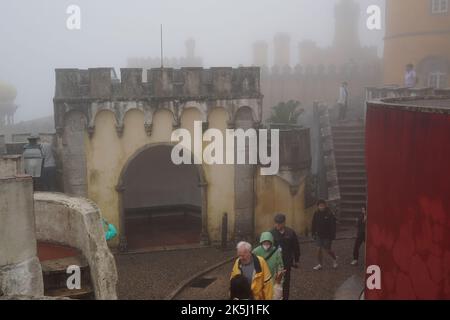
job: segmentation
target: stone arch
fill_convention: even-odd
[[[201,115],[203,123],[207,121],[207,109],[206,104],[197,102],[188,102],[190,103],[183,104],[181,108],[179,110],[179,116],[180,122],[185,111],[192,109],[196,109]]]
[[[119,246],[121,251],[127,251],[127,234],[125,217],[126,219],[126,210],[124,200],[124,196],[126,189],[126,176],[136,159],[137,159],[146,152],[154,150],[159,147],[165,147],[169,148],[174,146],[175,144],[167,142],[160,143],[151,143],[144,146],[137,150],[133,155],[129,157],[122,169],[120,174],[118,183],[115,190],[118,192],[119,204],[119,214],[120,236]],[[201,235],[200,233],[201,244],[209,244],[208,226],[207,203],[207,183],[205,171],[202,165],[193,165],[197,171],[198,185],[200,189],[201,199]]]
[[[183,108],[180,112],[179,120],[180,122],[180,126],[181,126],[186,116],[189,112],[195,112],[198,116],[199,114],[200,120],[204,123],[208,122],[207,121],[207,114],[198,108],[194,106],[195,107],[189,107]]]
[[[234,123],[236,124],[236,128],[238,123],[242,123],[242,125],[246,128],[247,126],[252,127],[253,127],[256,122],[257,117],[254,111],[251,107],[247,106],[240,106],[236,111],[234,117]]]
[[[173,127],[177,127],[179,126],[179,122],[180,120],[177,113],[171,108],[165,106],[158,108],[152,112],[152,121],[158,113],[163,112],[170,112],[170,113],[172,117],[172,123]]]
[[[233,116],[229,109],[224,107],[218,106],[216,106],[209,109],[207,117],[207,122],[210,123],[211,121],[211,115],[217,112],[224,112],[226,115],[226,125],[229,126],[233,123]]]
[[[96,123],[98,119],[99,115],[103,114],[104,113],[108,113],[108,112],[112,114],[114,118],[116,130],[117,128],[118,132],[120,127],[120,122],[115,112],[109,108],[103,107],[105,108],[100,108],[96,110],[91,118],[90,117],[88,128],[87,128],[89,135],[91,139],[94,133],[95,133]]]

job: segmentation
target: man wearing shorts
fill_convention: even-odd
[[[336,254],[331,250],[332,242],[336,237],[336,219],[334,215],[330,209],[329,209],[325,200],[319,200],[317,203],[318,209],[315,213],[313,218],[312,227],[312,235],[315,240],[318,247],[318,265],[313,268],[315,270],[321,270],[323,263],[323,250],[333,259],[333,268],[337,268],[338,266]]]

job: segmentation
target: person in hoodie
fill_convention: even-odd
[[[322,251],[325,251],[333,260],[333,268],[338,268],[337,257],[332,250],[332,241],[336,239],[336,218],[333,213],[327,205],[326,200],[319,200],[317,203],[318,210],[314,214],[312,224],[312,234],[317,244],[318,248],[318,265],[313,268],[315,270],[321,270],[323,263]]]
[[[274,293],[273,300],[281,300],[283,291],[282,286],[282,282],[283,276],[285,272],[284,267],[281,249],[274,245],[274,240],[273,236],[271,232],[262,232],[260,239],[260,245],[253,250],[253,254],[263,258],[266,262],[268,266],[271,273],[274,285]]]

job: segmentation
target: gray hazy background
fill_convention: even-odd
[[[16,122],[49,116],[53,113],[54,68],[116,67],[117,72],[120,67],[126,67],[128,57],[160,57],[160,23],[164,24],[164,48],[166,57],[180,57],[185,55],[185,42],[189,37],[196,40],[196,53],[203,58],[204,67],[252,65],[252,43],[259,40],[267,40],[270,45],[276,32],[287,32],[291,35],[292,55],[292,65],[298,64],[298,42],[307,39],[315,40],[319,46],[330,46],[334,35],[334,6],[337,0],[132,0],[126,1],[120,0],[0,0],[0,79],[15,86],[18,92],[17,103],[20,107],[16,115]],[[361,9],[360,32],[362,45],[376,45],[381,56],[384,31],[370,31],[366,29],[367,7],[373,4],[380,5],[384,15],[384,0],[359,0]],[[66,9],[71,3],[81,7],[81,31],[66,30]]]

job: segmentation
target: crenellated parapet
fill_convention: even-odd
[[[200,111],[203,121],[207,124],[209,111],[217,107],[222,107],[228,112],[228,123],[232,128],[238,110],[242,107],[248,107],[252,110],[255,127],[261,123],[262,115],[262,95],[260,89],[260,69],[256,67],[241,67],[237,69],[222,67],[208,69],[198,68],[183,68],[179,69],[163,68],[147,70],[147,81],[143,82],[143,69],[135,68],[129,68],[121,69],[121,79],[116,78],[113,68],[95,68],[86,70],[72,69],[57,69],[54,105],[55,122],[57,132],[61,132],[65,126],[65,115],[72,111],[82,112],[86,119],[88,133],[93,134],[95,130],[95,120],[97,113],[107,109],[115,114],[117,133],[120,137],[124,130],[124,119],[127,112],[133,109],[137,109],[143,112],[145,121],[144,125],[147,132],[150,136],[152,132],[154,114],[161,109],[169,110],[173,115],[173,127],[179,127],[183,110],[194,107]]]
[[[183,68],[179,69],[165,68],[147,70],[147,82],[143,82],[143,69],[137,68],[127,68],[121,69],[121,79],[116,79],[112,68],[94,68],[86,70],[74,69],[56,69],[56,82],[55,99],[132,99],[136,100],[160,98],[171,98],[186,99],[211,97],[228,99],[233,98],[257,98],[261,97],[260,88],[260,71],[258,67],[241,67],[236,69],[225,67],[218,67],[209,69],[197,68]]]

